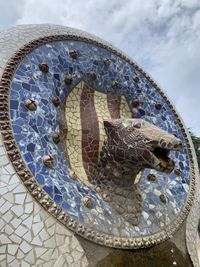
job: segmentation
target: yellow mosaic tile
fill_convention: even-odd
[[[97,114],[99,127],[99,133],[100,137],[99,144],[99,154],[103,145],[103,143],[106,137],[106,134],[104,128],[103,121],[111,118],[111,116],[108,109],[107,100],[107,95],[99,92],[95,91],[94,97],[94,101],[95,109]]]
[[[121,97],[120,110],[120,117],[123,118],[132,118],[132,113],[130,109],[124,96]]]
[[[68,131],[67,134],[66,145],[71,166],[72,169],[75,173],[83,182],[87,184],[88,183],[88,179],[85,170],[83,166],[82,153],[82,132],[80,114],[80,101],[84,83],[82,80],[72,91],[67,98],[66,103],[65,115],[66,117]]]

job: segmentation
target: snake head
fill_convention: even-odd
[[[170,151],[178,151],[182,150],[182,145],[181,140],[173,135],[168,133],[160,128],[144,120],[140,119],[115,119],[104,121],[104,126],[107,137],[107,141],[106,145],[109,152],[112,156],[116,162],[120,162],[124,164],[128,163],[138,169],[149,168],[155,169],[164,172],[169,173],[173,170],[175,165],[173,160],[169,158]]]

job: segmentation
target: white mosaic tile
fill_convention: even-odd
[[[16,204],[20,204],[23,205],[25,200],[26,194],[17,194],[19,195],[15,195],[15,202]]]
[[[0,248],[0,254],[2,254],[6,253],[6,245],[1,245]]]
[[[9,244],[11,245],[8,245],[8,254],[13,255],[15,255],[17,251],[18,247],[18,245],[13,244]]]

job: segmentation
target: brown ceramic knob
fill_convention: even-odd
[[[139,79],[136,75],[135,77],[134,75],[133,80],[135,83],[139,83],[140,80]]]
[[[52,98],[52,102],[56,108],[57,107],[60,105],[60,101],[58,97],[57,96],[53,96]]]
[[[140,103],[140,102],[138,99],[134,99],[131,104],[133,108],[135,108],[139,107]]]
[[[95,73],[94,72],[90,72],[89,75],[90,75],[90,79],[94,81],[95,79],[96,81],[97,77]]]
[[[76,180],[77,179],[77,175],[76,174],[72,169],[69,173],[70,177],[74,180]]]
[[[78,55],[76,50],[73,50],[69,52],[69,54],[72,59],[76,59]]]
[[[174,171],[177,176],[181,176],[182,175],[182,171],[179,169],[175,169]]]
[[[37,107],[36,101],[35,101],[31,99],[26,99],[24,103],[24,104],[28,110],[33,111],[34,111],[38,108]]]
[[[66,85],[68,85],[72,84],[72,82],[73,80],[71,75],[66,75],[64,80]]]
[[[86,197],[83,197],[82,201],[84,205],[88,208],[92,208],[93,205],[91,197],[87,196],[84,196]]]
[[[112,200],[111,196],[109,194],[103,193],[102,198],[107,202],[111,202]]]
[[[167,199],[165,195],[163,194],[161,194],[160,197],[159,197],[161,202],[165,204],[167,203]]]
[[[151,182],[152,182],[156,181],[156,176],[154,174],[150,174],[147,176],[147,180]]]
[[[39,65],[40,72],[41,71],[44,73],[48,73],[49,69],[48,65],[44,63],[42,63],[40,64]]]
[[[119,83],[116,81],[112,81],[112,84],[111,85],[113,89],[117,89],[119,87]]]
[[[109,58],[105,58],[103,59],[104,65],[108,67],[110,64],[111,63]]]
[[[162,107],[160,103],[156,103],[155,106],[155,107],[157,110],[161,110]]]
[[[43,163],[46,167],[51,168],[52,167],[54,162],[53,157],[49,155],[45,155],[44,157],[43,155]]]
[[[57,144],[60,142],[60,135],[57,133],[53,133],[52,138],[54,143]]]
[[[97,186],[93,189],[98,193],[100,193],[102,190],[100,186]]]

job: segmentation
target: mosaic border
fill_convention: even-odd
[[[190,139],[185,129],[182,121],[167,97],[156,83],[145,71],[129,58],[125,55],[111,46],[105,44],[90,37],[77,36],[77,34],[63,34],[61,35],[53,35],[36,39],[25,45],[16,52],[14,54],[7,63],[2,75],[0,86],[0,129],[4,140],[4,144],[10,159],[17,173],[30,193],[38,202],[41,206],[68,228],[79,235],[98,244],[117,248],[128,249],[145,248],[162,242],[171,237],[178,229],[185,219],[189,212],[193,201],[195,190],[195,182],[196,176],[192,149],[190,146]],[[71,216],[67,214],[57,205],[53,201],[48,195],[40,186],[36,181],[34,177],[28,169],[18,149],[18,146],[14,138],[10,124],[9,107],[9,95],[11,82],[18,65],[26,55],[36,48],[49,42],[58,41],[62,41],[64,40],[74,40],[88,42],[111,51],[126,61],[144,75],[149,82],[154,86],[166,102],[174,114],[181,129],[187,148],[190,164],[190,190],[187,197],[187,200],[178,217],[169,226],[154,234],[142,237],[130,238],[124,238],[119,236],[115,236],[96,231],[81,224]]]

